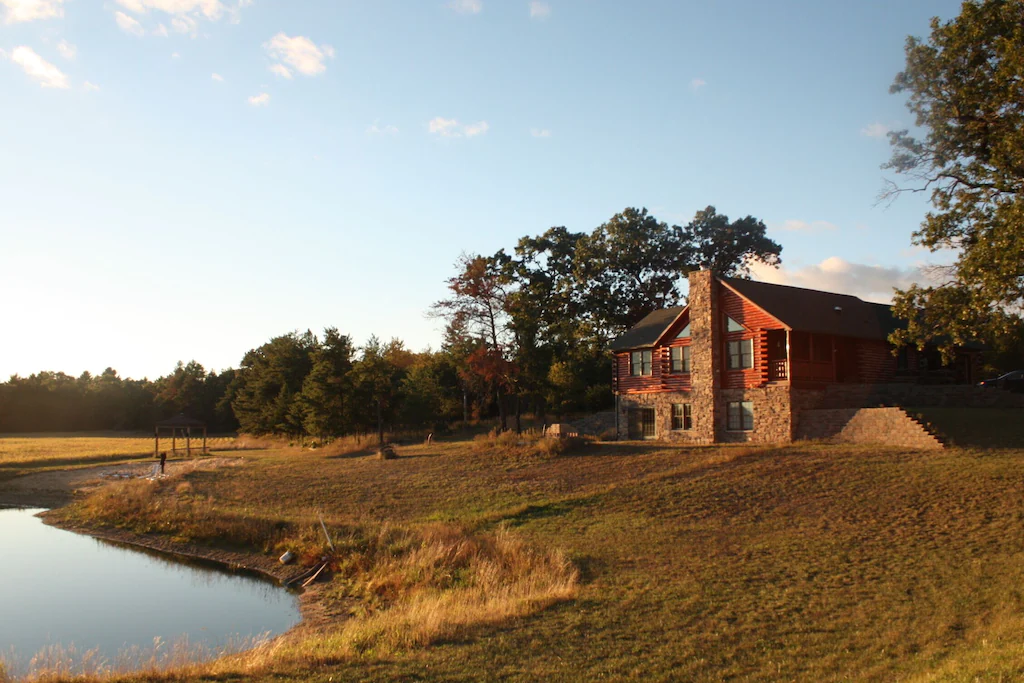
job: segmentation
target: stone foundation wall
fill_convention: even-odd
[[[630,409],[642,407],[653,407],[655,411],[655,425],[657,440],[699,445],[713,443],[713,438],[709,437],[710,430],[699,428],[703,421],[708,420],[708,413],[699,413],[693,399],[693,392],[672,392],[666,393],[632,394],[621,397],[619,405],[619,420],[618,439],[623,440],[629,439],[628,426],[628,415]],[[693,428],[689,430],[672,430],[672,410],[671,405],[676,403],[690,403],[692,407]]]
[[[595,436],[600,436],[606,432],[614,430],[616,426],[614,410],[610,410],[592,414],[569,423],[570,427],[579,434]]]
[[[890,446],[932,450],[943,448],[943,443],[916,420],[900,408],[889,407],[885,408],[833,409],[807,410],[802,412],[796,435],[797,439],[823,439],[837,442],[858,443],[878,443]]]
[[[786,443],[792,441],[793,428],[791,395],[788,385],[770,385],[765,387],[741,389],[719,389],[716,431],[717,442]],[[753,405],[753,431],[728,431],[727,403],[737,401],[751,401]]]

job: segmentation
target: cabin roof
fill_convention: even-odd
[[[652,347],[685,308],[685,306],[674,306],[655,311],[649,314],[633,327],[609,343],[609,348],[614,351],[621,351],[631,349]]]
[[[735,278],[720,278],[721,282],[793,330],[857,338],[886,340],[891,332],[901,327],[900,321],[895,318],[889,305],[866,302],[855,296]]]

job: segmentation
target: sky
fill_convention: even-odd
[[[920,194],[879,204],[889,150],[885,131],[913,126],[903,97],[887,91],[903,64],[906,36],[928,36],[930,17],[953,18],[960,3],[943,0],[790,1],[570,0],[0,0],[0,378],[49,370],[75,375],[114,367],[124,377],[158,377],[193,359],[212,371],[237,366],[246,351],[289,331],[335,327],[355,340],[398,337],[415,351],[440,345],[440,323],[425,316],[463,252],[490,254],[555,225],[588,232],[628,206],[643,207],[669,224],[684,224],[708,204],[731,217],[756,216],[783,247],[781,270],[757,269],[756,279],[849,293],[880,302],[919,277],[921,265],[943,259],[911,245],[911,235],[929,208]]]

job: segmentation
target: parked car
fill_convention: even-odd
[[[1015,392],[1024,392],[1024,370],[1015,370],[1007,373],[999,377],[979,382],[979,386],[1004,389]]]

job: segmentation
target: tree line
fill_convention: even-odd
[[[543,419],[611,407],[611,356],[606,343],[652,310],[681,302],[680,282],[691,269],[708,268],[725,275],[744,274],[753,262],[778,264],[781,247],[765,236],[765,224],[750,216],[733,222],[709,206],[685,226],[669,226],[642,209],[628,208],[590,232],[572,232],[561,226],[519,240],[511,253],[501,250],[489,256],[463,254],[457,262],[457,274],[447,281],[449,296],[435,304],[429,313],[445,324],[441,349],[412,352],[397,338],[385,343],[374,336],[360,347],[336,328],[281,335],[246,353],[237,369],[207,373],[199,363],[178,364],[173,373],[154,381],[123,379],[111,367],[98,376],[43,372],[0,384],[0,432],[84,431],[106,429],[149,430],[157,420],[182,412],[206,422],[211,430],[286,435],[324,440],[347,434],[408,429],[438,430],[455,421],[499,417],[503,429],[526,411]]]

